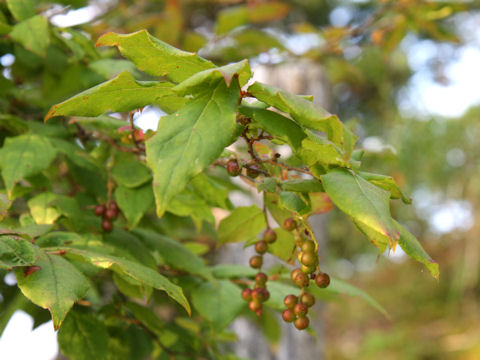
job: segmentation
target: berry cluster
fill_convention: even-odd
[[[255,286],[253,289],[247,288],[242,291],[242,298],[246,301],[248,301],[250,310],[257,313],[257,315],[261,315],[262,307],[262,303],[268,300],[270,296],[270,294],[266,288],[266,283],[268,279],[267,275],[259,270],[255,277]],[[275,242],[277,238],[276,232],[272,228],[267,228],[264,233],[262,239],[255,244],[255,248],[257,255],[252,256],[249,261],[250,266],[255,269],[260,269],[263,264],[263,255],[268,251],[268,244]]]
[[[113,230],[113,221],[117,218],[119,211],[118,204],[114,201],[112,201],[107,204],[100,204],[96,206],[94,211],[96,216],[102,216],[102,228],[105,232],[109,232]]]

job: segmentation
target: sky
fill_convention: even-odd
[[[480,93],[479,89],[480,79],[480,28],[476,24],[480,23],[480,15],[467,19],[460,19],[465,25],[460,34],[467,44],[457,49],[448,49],[442,48],[427,40],[421,42],[409,37],[401,44],[407,54],[409,64],[415,73],[407,87],[401,93],[398,100],[401,109],[406,116],[414,116],[420,119],[432,116],[455,117],[461,116],[471,105],[480,105]],[[0,360],[51,360],[57,355],[58,347],[52,321],[48,322],[33,330],[33,322],[30,316],[21,311],[17,311],[10,320],[0,340]],[[423,191],[412,194],[419,206],[419,211],[428,211],[432,227],[439,233],[451,231],[459,223],[467,223],[471,216],[468,204],[457,202],[427,206],[432,200]],[[89,7],[85,9],[73,10],[64,15],[56,15],[50,21],[60,26],[69,26],[90,21],[97,13],[97,9]],[[444,64],[444,73],[449,80],[443,84],[436,82],[429,63],[444,52],[450,55],[453,50],[454,60]],[[137,125],[144,128],[154,128],[160,113],[153,108],[136,121]],[[341,9],[331,15],[331,24],[340,25],[348,14],[348,9]],[[308,48],[308,39],[295,38],[289,43]],[[9,56],[0,58],[2,62],[13,61]],[[393,257],[402,257],[402,252],[398,251]],[[9,278],[10,284],[15,285],[15,279]]]

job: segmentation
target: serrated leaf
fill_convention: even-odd
[[[297,213],[302,215],[307,213],[311,210],[310,205],[305,198],[303,198],[297,193],[290,192],[286,191],[281,191],[279,198],[279,205],[289,211]]]
[[[55,329],[59,329],[66,315],[70,310],[75,302],[84,297],[89,287],[87,279],[70,263],[61,256],[57,255],[53,255],[40,250],[36,249],[37,260],[34,266],[39,266],[40,270],[33,272],[26,277],[22,269],[17,269],[15,272],[17,279],[17,283],[23,294],[35,304],[50,311]]]
[[[237,315],[245,305],[245,303],[241,297],[241,290],[239,287],[228,280],[218,280],[215,284],[209,283],[204,283],[192,290],[192,304],[198,312],[208,320],[212,322],[217,331],[226,327]]]
[[[129,188],[122,186],[118,186],[115,190],[115,198],[122,213],[127,219],[130,229],[135,227],[141,219],[146,211],[153,205],[153,191],[150,183],[138,188]]]
[[[22,238],[14,236],[5,235],[0,237],[0,268],[5,270],[9,270],[15,267],[26,266],[30,266],[34,264],[37,258],[35,248],[32,243]]]
[[[345,164],[343,158],[344,156],[341,150],[331,142],[307,130],[308,137],[302,141],[301,147],[297,152],[300,158],[304,161],[306,165],[311,166],[318,164],[325,167],[332,165],[337,166],[344,166]]]
[[[326,191],[330,198],[337,207],[352,218],[355,222],[365,228],[368,232],[372,231],[386,237],[392,248],[396,243],[400,236],[398,231],[395,226],[390,214],[389,203],[390,194],[386,191],[370,183],[359,176],[345,169],[338,168],[330,171],[326,174],[321,176],[322,183]],[[374,241],[377,239],[370,238]]]
[[[56,105],[52,106],[45,117],[45,121],[55,116],[84,116],[93,117],[98,116],[108,111],[117,112],[125,112],[151,104],[158,102],[162,98],[171,95],[173,84],[167,82],[147,81],[136,81],[128,71],[124,71],[115,78],[84,91]]]
[[[218,230],[218,245],[229,242],[239,242],[244,241],[246,242],[255,237],[266,227],[265,217],[261,209],[254,205],[247,207],[238,207],[233,210],[230,215],[220,222]]]
[[[28,50],[42,57],[46,56],[47,47],[49,46],[50,40],[48,24],[48,21],[44,16],[38,15],[29,18],[15,25],[10,33],[11,38],[22,45]]]
[[[11,198],[13,188],[18,181],[24,178],[35,174],[47,168],[53,160],[57,153],[56,149],[52,146],[47,138],[30,133],[15,137],[11,137],[6,139],[2,149],[0,151],[0,165],[8,194],[9,198]]]
[[[365,172],[359,171],[359,175],[373,184],[382,188],[390,192],[392,199],[400,199],[406,204],[411,204],[411,199],[404,194],[396,182],[393,177]]]
[[[57,195],[53,193],[49,192],[44,192],[30,199],[27,204],[30,209],[31,214],[37,224],[54,224],[55,220],[62,214],[55,208],[50,206],[53,201],[57,199]]]
[[[174,82],[180,82],[200,71],[215,67],[213,63],[204,59],[193,53],[186,52],[178,49],[152,36],[145,29],[134,33],[122,35],[110,32],[103,35],[97,41],[96,46],[116,46],[122,55],[131,61],[141,70],[148,74],[156,76],[166,76]]]
[[[33,0],[6,0],[7,6],[9,10],[16,20],[21,21],[29,18],[35,15],[35,4]]]
[[[67,256],[74,258],[80,258],[98,267],[105,269],[109,269],[123,276],[128,276],[135,280],[157,289],[164,291],[173,299],[183,306],[190,315],[190,305],[185,297],[181,288],[171,282],[165,277],[157,272],[139,263],[114,256],[73,248],[65,247],[59,247],[50,249],[54,251],[65,250]]]
[[[277,88],[257,82],[248,87],[248,92],[259,100],[264,102],[291,116],[297,122],[301,125],[308,128],[325,132],[331,141],[339,145],[343,145],[344,140],[343,135],[343,125],[335,114],[334,116],[312,102],[300,96],[292,94]]]
[[[74,360],[106,359],[108,356],[108,332],[106,327],[103,322],[98,319],[93,315],[71,311],[68,315],[58,333],[58,341],[60,349],[64,355],[68,356],[69,359]]]
[[[232,136],[235,130],[236,106],[239,96],[238,83],[235,79],[229,88],[222,78],[213,77],[211,82],[203,88],[199,88],[194,98],[189,100],[178,112],[161,118],[155,135],[146,142],[146,153],[147,165],[152,169],[154,177],[153,184],[158,217],[161,217],[164,213],[173,197],[184,189],[190,179],[199,174],[221,154],[224,148],[230,144]]]

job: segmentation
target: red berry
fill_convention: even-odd
[[[262,272],[260,272],[256,274],[255,279],[256,283],[265,284],[267,282],[268,278],[268,276],[264,273]]]
[[[238,176],[241,172],[242,168],[241,166],[236,159],[230,159],[226,164],[226,169],[229,175],[233,177]]]
[[[312,294],[308,293],[304,293],[301,297],[301,302],[309,307],[313,306],[315,303],[315,298]]]
[[[292,231],[297,228],[297,224],[295,220],[292,218],[287,218],[284,222],[283,226],[285,230]]]
[[[330,283],[330,278],[328,274],[324,273],[320,273],[316,276],[315,280],[316,284],[321,288],[327,288]]]
[[[255,251],[259,254],[264,254],[268,249],[268,245],[263,239],[255,244]]]
[[[297,286],[302,287],[308,286],[309,282],[308,276],[302,272],[297,275],[296,276],[294,282],[295,282]]]
[[[112,208],[111,210],[110,208],[105,211],[105,218],[111,220],[115,219],[117,216],[117,212],[115,212]]]
[[[243,289],[241,294],[242,298],[246,301],[250,301],[252,298],[251,289],[247,288],[246,288],[244,289]]]
[[[293,307],[297,304],[298,300],[297,296],[293,295],[294,294],[289,294],[284,298],[284,302],[285,306],[289,309],[293,309]]]
[[[97,205],[95,208],[95,215],[97,216],[101,216],[105,213],[106,209],[106,206],[104,205]]]
[[[261,308],[257,310],[256,313],[257,316],[261,316],[262,312],[262,308]]]
[[[119,209],[118,206],[118,205],[116,201],[112,201],[108,204],[108,208],[111,210],[115,211],[117,214]]]
[[[307,317],[300,317],[296,319],[294,323],[295,327],[299,330],[303,330],[308,327],[309,323],[309,318]]]
[[[252,292],[252,299],[256,300],[260,302],[263,302],[268,300],[270,296],[270,294],[267,289],[261,288],[255,288]]]
[[[314,280],[316,276],[316,274],[315,273],[311,273],[310,276],[311,279]]]
[[[262,307],[262,303],[257,300],[251,300],[249,303],[249,309],[254,312],[255,312],[261,309]]]
[[[112,231],[113,227],[113,224],[108,219],[104,219],[102,222],[102,228],[105,232],[109,232]]]
[[[259,169],[260,169],[258,165],[254,164],[247,166],[247,176],[249,176],[251,178],[255,178],[259,176],[260,174]]]
[[[261,268],[261,267],[263,263],[263,257],[259,255],[255,255],[250,258],[249,263],[252,268],[257,268],[255,269]]]
[[[283,310],[282,317],[284,321],[289,323],[294,321],[295,320],[295,316],[294,312],[290,309]]]
[[[306,315],[308,311],[308,307],[306,304],[302,303],[298,303],[294,306],[293,310],[296,315],[300,317],[302,317]]]
[[[297,268],[293,270],[292,269],[291,276],[292,281],[295,281],[296,276],[301,273],[302,273],[302,270],[299,268]]]
[[[276,232],[272,229],[271,228],[267,228],[264,233],[263,236],[263,240],[268,243],[272,243],[276,241],[277,237],[277,236]]]

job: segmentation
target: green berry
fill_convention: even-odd
[[[302,252],[307,253],[313,253],[315,250],[315,244],[314,242],[310,240],[307,240],[302,243],[301,248]]]
[[[303,265],[308,266],[313,266],[317,264],[318,260],[318,256],[315,254],[311,252],[303,252],[300,261]]]
[[[293,270],[292,269],[291,276],[292,281],[295,281],[296,276],[301,273],[302,273],[302,270],[299,268],[297,268]]]
[[[301,302],[309,307],[313,306],[315,303],[315,298],[312,294],[308,293],[304,293],[300,298],[300,300]]]

